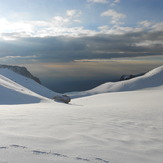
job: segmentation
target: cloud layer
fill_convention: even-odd
[[[103,34],[102,32],[92,36],[73,37],[67,36],[40,37],[22,38],[17,40],[9,41],[5,41],[1,40],[0,55],[1,59],[12,59],[16,58],[17,62],[18,62],[20,58],[22,62],[23,57],[28,56],[29,61],[31,55],[31,62],[37,61],[38,62],[52,62],[50,61],[57,62],[66,62],[83,59],[105,59],[129,57],[144,56],[154,56],[163,55],[163,31],[158,31],[156,27],[154,30],[152,26],[151,31],[148,32],[144,29],[135,30],[135,32],[126,32],[124,29],[119,31],[116,29],[118,34]],[[3,36],[7,37],[6,35]]]

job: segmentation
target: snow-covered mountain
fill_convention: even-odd
[[[31,103],[35,103],[39,102],[43,100],[45,101],[50,100],[55,96],[60,96],[62,95],[51,90],[50,90],[37,82],[37,78],[32,75],[26,68],[22,67],[1,65],[0,68],[0,91],[1,91],[3,95],[0,99],[0,104],[18,104]],[[104,93],[115,92],[129,91],[138,90],[142,89],[155,87],[159,86],[163,84],[163,66],[161,66],[157,68],[153,70],[152,70],[144,75],[139,77],[124,81],[115,82],[111,82],[103,84],[93,89],[86,91],[65,93],[67,94],[72,98],[76,98],[98,94]]]
[[[87,96],[104,93],[114,92],[131,91],[138,90],[155,87],[163,85],[163,66],[161,66],[159,67],[154,69],[142,76],[141,76],[128,80],[116,82],[109,82],[101,85],[93,89],[86,91],[77,92],[73,92],[67,93],[71,98],[74,98]]]

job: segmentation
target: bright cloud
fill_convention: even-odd
[[[62,26],[70,22],[71,21],[67,18],[65,18],[60,16],[56,16],[52,18],[51,23],[55,26]]]
[[[159,55],[157,57],[157,55],[155,56],[147,56],[131,57],[125,57],[119,58],[103,59],[88,59],[74,60],[74,62],[97,62],[95,63],[99,62],[103,62],[101,63],[107,62],[111,62],[109,63],[114,62],[120,62],[135,61],[140,61],[138,62],[144,61],[148,61],[159,62],[160,60],[160,63],[163,63],[163,56]]]
[[[15,60],[15,61],[19,60],[20,62],[20,60],[28,62],[26,61],[30,60],[31,63],[32,59],[34,62],[37,58],[38,57],[34,55],[32,56],[8,56],[0,57],[0,61],[1,63],[6,62],[10,63],[8,62],[12,61],[11,62]]]
[[[126,17],[126,15],[122,13],[120,13],[112,9],[108,10],[102,13],[101,16],[106,16],[111,17],[111,23],[114,24],[122,24],[122,22],[120,20]]]
[[[134,44],[137,46],[148,47],[161,46],[159,47],[163,46],[163,44],[162,40],[147,40]]]
[[[83,27],[67,27],[71,24],[75,22],[75,23],[79,23],[81,21],[77,19],[76,18],[80,16],[81,12],[80,12],[76,10],[68,10],[67,12],[67,16],[64,17],[60,16],[55,16],[50,19],[51,20],[42,20],[16,21],[10,21],[5,18],[0,18],[0,37],[6,40],[13,40],[20,37],[40,37],[53,36],[66,35],[68,34],[74,36],[75,36],[77,32],[79,34],[88,32],[88,34],[89,34],[91,30],[84,29]]]
[[[105,34],[118,35],[123,35],[129,33],[131,33],[134,32],[132,33],[137,32],[141,32],[145,29],[142,27],[143,28],[139,27],[128,27],[118,26],[114,26],[109,28],[109,26],[100,26],[99,28],[100,32],[104,34],[105,32]]]
[[[67,12],[67,16],[72,17],[80,17],[82,13],[81,11],[74,9],[72,10],[67,10],[66,14]]]
[[[114,0],[111,4],[111,6],[114,6],[118,4],[119,2],[120,4],[120,0]]]
[[[120,3],[120,0],[114,0],[114,3]]]
[[[154,31],[163,31],[163,22],[158,22],[160,23],[156,23],[151,26],[151,29]]]
[[[105,4],[108,3],[108,0],[88,0],[88,2],[97,3],[101,3]]]
[[[151,27],[149,26],[153,25],[153,23],[147,20],[145,20],[138,23],[139,24],[145,27]]]
[[[23,21],[13,22],[9,21],[5,18],[0,18],[0,33],[3,33],[8,32],[6,33],[15,32],[29,31],[32,32],[33,30],[33,25],[32,25],[27,22]]]

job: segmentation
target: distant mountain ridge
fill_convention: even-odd
[[[100,94],[112,92],[119,92],[130,91],[134,91],[139,90],[152,88],[160,86],[163,86],[163,65],[152,70],[141,76],[136,77],[129,80],[125,80],[116,82],[108,82],[101,85],[90,90],[77,92],[73,92],[65,93],[72,98],[77,98],[94,95],[96,94]]]
[[[34,76],[28,71],[26,67],[15,66],[7,65],[0,65],[0,68],[6,68],[15,72],[26,77],[30,78],[34,80],[38,83],[41,84],[41,83],[40,79]]]

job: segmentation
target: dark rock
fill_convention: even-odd
[[[58,102],[63,102],[68,104],[71,100],[71,98],[69,96],[65,95],[57,95],[53,97],[54,100]]]
[[[124,80],[128,80],[134,77],[132,76],[134,75],[123,75],[120,77],[120,81]]]
[[[131,75],[133,74],[127,75],[123,75],[120,77],[120,81],[127,80],[137,77],[144,75],[146,73],[140,73],[142,74]]]
[[[41,84],[40,80],[38,80],[40,79],[34,76],[24,67],[17,66],[5,65],[0,65],[0,68],[6,68],[15,72],[26,77],[30,78],[34,80],[40,84]]]

